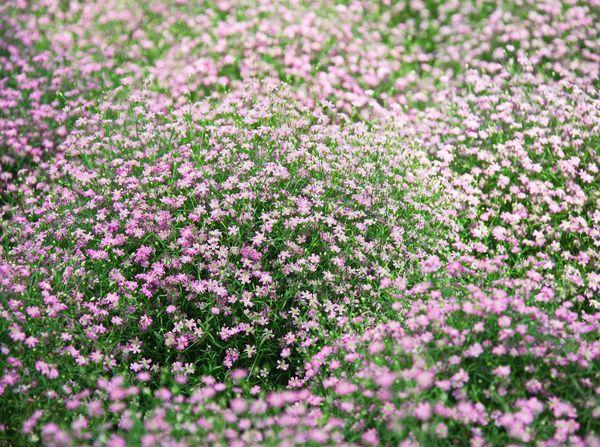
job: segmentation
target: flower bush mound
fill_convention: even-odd
[[[0,431],[0,445],[96,446],[271,445],[491,445],[600,446],[599,232],[600,28],[599,5],[593,1],[274,1],[237,1],[117,0],[98,2],[8,0],[0,5]]]

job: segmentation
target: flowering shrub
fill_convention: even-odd
[[[109,0],[101,2],[62,0],[5,0],[0,8],[0,445],[182,446],[187,445],[472,445],[599,446],[598,371],[599,214],[598,209],[600,29],[597,0],[424,1]]]
[[[207,374],[222,376],[231,368],[248,367],[252,378],[286,383],[304,353],[339,330],[372,322],[385,307],[389,297],[381,283],[394,275],[420,275],[417,262],[428,245],[436,244],[444,230],[439,189],[423,155],[409,150],[389,132],[371,133],[362,124],[332,125],[324,114],[292,106],[293,101],[271,96],[256,98],[252,89],[214,105],[202,103],[173,119],[148,113],[142,102],[130,109],[107,104],[100,115],[80,120],[81,129],[72,132],[64,144],[65,157],[56,161],[51,172],[25,181],[24,207],[5,228],[6,255],[3,310],[11,345],[3,355],[19,359],[3,382],[3,392],[20,399],[77,376],[107,370],[120,365],[144,378],[177,360]],[[38,372],[49,380],[38,384]]]
[[[598,262],[598,251],[593,248],[599,244],[597,198],[594,180],[598,174],[598,153],[592,148],[597,147],[600,121],[600,100],[597,94],[590,95],[583,89],[568,82],[539,84],[530,73],[507,78],[497,65],[491,74],[468,72],[464,80],[466,85],[445,93],[449,99],[441,108],[431,107],[414,118],[415,125],[404,127],[408,138],[418,138],[420,147],[426,148],[439,160],[447,178],[451,179],[456,200],[462,205],[460,214],[465,219],[462,249],[477,258],[503,257],[510,272],[505,276],[528,282],[530,289],[549,288],[548,296],[538,298],[539,303],[560,303],[563,299],[573,300],[576,306],[586,308],[597,307],[598,277],[594,267]]]
[[[455,439],[468,440],[475,445],[506,445],[512,443],[531,443],[534,439],[541,445],[585,445],[586,441],[579,436],[581,427],[591,427],[597,423],[597,388],[593,378],[597,376],[598,343],[597,339],[598,319],[590,315],[579,318],[568,303],[550,315],[527,303],[523,296],[513,296],[500,289],[483,290],[469,285],[468,296],[459,300],[433,292],[424,298],[415,299],[409,310],[401,313],[402,319],[375,328],[359,336],[345,336],[335,345],[326,347],[310,361],[307,367],[308,376],[324,375],[318,382],[340,418],[353,421],[351,428],[358,440],[362,432],[365,443],[392,445],[404,439],[406,445],[429,445]]]
[[[280,392],[268,392],[246,385],[244,370],[234,370],[228,385],[207,376],[187,393],[181,393],[180,387],[151,389],[147,386],[126,386],[121,376],[108,380],[100,378],[93,388],[79,393],[65,402],[75,414],[70,428],[47,422],[40,435],[49,446],[97,438],[109,445],[136,443],[149,446],[181,442],[188,444],[251,445],[285,442],[289,445],[304,445],[308,442],[329,445],[446,445],[456,438],[475,445],[503,445],[536,441],[541,445],[593,445],[597,438],[579,436],[581,428],[597,426],[597,392],[593,379],[597,377],[598,341],[594,334],[598,332],[598,319],[591,316],[580,318],[565,304],[552,316],[526,303],[520,294],[512,295],[500,289],[487,290],[469,286],[464,299],[445,297],[437,290],[421,293],[415,289],[394,295],[403,302],[409,294],[411,305],[399,312],[395,321],[379,325],[361,334],[348,333],[316,353],[306,365],[303,382],[299,389]],[[137,408],[144,399],[152,400],[152,410],[143,417]],[[181,368],[174,373],[186,374]]]

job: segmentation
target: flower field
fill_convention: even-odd
[[[596,0],[105,0],[5,0],[0,3],[0,446],[182,447],[187,446],[600,446],[600,3]]]

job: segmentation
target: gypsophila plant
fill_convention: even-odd
[[[350,445],[354,446],[600,446],[598,345],[599,275],[600,11],[597,0],[201,0],[190,2],[179,0],[5,0],[0,3],[0,445],[125,447]]]

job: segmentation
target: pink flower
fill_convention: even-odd
[[[108,439],[106,446],[109,447],[126,447],[126,442],[121,436],[114,434]]]
[[[438,423],[435,428],[435,432],[438,437],[442,439],[445,439],[448,435],[448,429],[445,423]]]
[[[425,421],[430,419],[431,415],[431,405],[427,402],[422,402],[417,405],[417,406],[414,413],[416,418]]]
[[[500,366],[493,370],[494,374],[498,376],[498,377],[505,378],[509,376],[511,371],[511,370],[510,366]]]
[[[335,386],[335,393],[342,396],[350,394],[356,391],[357,389],[356,385],[343,381],[339,381]]]
[[[429,273],[434,272],[440,269],[442,265],[441,261],[439,260],[438,256],[434,255],[431,255],[426,259],[421,262],[421,266],[422,272],[426,274]]]
[[[247,407],[246,401],[245,400],[240,398],[236,398],[231,401],[231,408],[233,412],[237,414],[241,413],[245,411]]]
[[[501,328],[505,328],[510,327],[511,323],[511,318],[505,315],[503,315],[498,319],[498,323]]]
[[[425,390],[423,389],[428,389],[432,386],[434,381],[435,375],[433,372],[429,371],[421,371],[416,377],[416,382],[419,388]]]
[[[150,247],[143,245],[139,247],[135,253],[134,260],[139,264],[144,267],[148,267],[148,260],[154,251],[154,249]]]
[[[369,352],[372,354],[376,354],[384,350],[385,345],[380,341],[374,341],[370,344],[369,348]]]
[[[482,347],[479,343],[475,343],[466,351],[465,355],[468,357],[479,357],[484,351]]]
[[[371,429],[367,431],[362,435],[362,441],[367,445],[371,446],[375,446],[379,445],[379,440],[377,432],[375,429]]]

